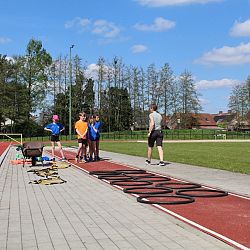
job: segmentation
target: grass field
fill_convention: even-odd
[[[237,172],[241,173],[250,174],[250,142],[210,142],[206,143],[202,142],[196,142],[194,143],[164,143],[164,160],[166,161],[175,162],[194,165],[226,170],[233,172]],[[137,156],[141,156],[146,158],[147,152],[147,143],[127,142],[115,141],[109,142],[101,141],[101,148],[102,150],[126,154]],[[157,149],[154,147],[153,158],[158,159]]]

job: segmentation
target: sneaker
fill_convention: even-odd
[[[165,163],[162,161],[161,161],[156,165],[161,166],[165,166]]]
[[[93,160],[92,156],[89,157],[89,162],[92,162]]]
[[[80,157],[79,163],[80,162],[81,163],[85,163],[85,161],[83,157]]]
[[[145,164],[150,165],[151,163],[151,161],[147,160],[146,159]]]
[[[64,161],[68,160],[64,157],[60,159],[60,161]]]
[[[97,161],[100,161],[100,157],[98,156],[96,157]]]
[[[75,163],[78,163],[79,162],[79,158],[77,157],[75,157]]]

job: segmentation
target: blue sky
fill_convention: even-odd
[[[233,86],[244,82],[250,74],[250,0],[69,0],[22,0],[0,0],[1,13],[0,18],[0,54],[6,54],[10,56],[24,54],[28,42],[32,38],[41,40],[46,50],[55,58],[61,55],[68,55],[70,45],[75,44],[71,54],[77,54],[89,64],[96,63],[100,55],[109,61],[115,56],[122,57],[126,65],[142,66],[146,68],[150,64],[154,62],[158,70],[164,63],[168,63],[178,77],[184,70],[190,71],[194,77],[198,92],[202,94],[201,99],[204,112],[216,113],[220,110],[227,111],[228,99]]]

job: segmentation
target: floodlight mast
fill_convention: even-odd
[[[73,43],[70,47],[70,55],[69,70],[70,75],[69,92],[69,139],[72,140],[72,122],[71,124],[72,120],[72,57],[71,53],[72,55],[72,50],[75,45]]]

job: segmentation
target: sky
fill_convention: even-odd
[[[74,44],[72,55],[79,55],[88,65],[95,64],[100,56],[110,61],[116,56],[122,59],[126,65],[140,66],[146,69],[153,62],[158,70],[167,62],[177,77],[187,69],[193,76],[197,92],[201,94],[200,99],[204,113],[216,113],[220,111],[227,112],[228,108],[228,100],[234,86],[238,84],[243,84],[250,75],[250,0],[39,0],[0,0],[0,54],[9,56],[24,55],[28,42],[32,38],[42,41],[44,47],[54,59],[61,55],[69,55],[70,46]]]

